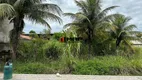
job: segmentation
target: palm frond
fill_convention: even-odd
[[[0,5],[0,18],[2,19],[6,17],[13,17],[14,16],[16,12],[14,8],[10,5],[5,3],[1,4]]]
[[[41,4],[37,4],[33,7],[37,7],[37,8],[42,10],[46,10],[50,12],[57,13],[59,15],[61,15],[63,13],[59,6],[55,4],[43,3]]]
[[[92,24],[88,17],[83,14],[79,12],[75,14],[73,13],[64,13],[65,16],[69,16],[74,19],[77,20],[81,20],[79,21],[86,19],[89,23],[91,27],[92,25]]]
[[[93,14],[97,15],[97,13],[100,13],[101,9],[101,0],[89,0],[91,1],[90,7],[91,8],[92,7],[92,10]],[[95,6],[93,8],[91,5]],[[90,11],[91,11],[91,10],[90,9]]]
[[[73,19],[77,18],[76,17],[76,14],[72,13],[65,13],[62,15],[67,16],[68,16],[72,18]]]
[[[105,17],[106,13],[108,13],[108,11],[109,11],[116,8],[116,7],[120,7],[118,6],[113,6],[109,7],[105,9],[98,14],[98,17]]]
[[[13,4],[14,8],[18,8],[21,7],[19,8],[23,7],[23,6],[25,2],[25,0],[18,0]]]
[[[28,19],[33,22],[36,23],[44,25],[51,29],[51,28],[47,21],[40,17],[41,16],[35,15],[37,16],[32,15],[28,15],[27,18]]]
[[[46,12],[42,14],[46,17],[47,20],[56,21],[60,23],[61,25],[63,23],[62,19],[58,16],[54,14],[49,12]]]
[[[33,14],[37,13],[37,15],[38,15],[42,18],[44,18],[48,20],[55,21],[59,22],[61,24],[62,23],[62,19],[58,16],[52,13],[45,11],[41,11],[39,10],[34,13]]]
[[[106,21],[110,22],[113,21],[115,16],[119,14],[117,13],[113,14],[111,14],[106,16],[99,21],[100,22]]]
[[[91,22],[87,16],[79,12],[78,14],[77,12],[75,16],[79,19],[84,20],[82,19],[87,19],[87,20],[91,25]]]
[[[6,0],[0,0],[0,3],[6,3],[8,1]]]
[[[86,35],[87,37],[87,32],[85,28],[79,28],[76,30],[77,34],[79,34],[80,37],[81,35],[84,39]]]
[[[118,14],[114,16],[114,20],[112,22],[120,28],[123,29],[126,25],[127,27],[128,22],[132,19],[129,17],[125,17],[125,15],[119,14]]]
[[[110,43],[112,40],[112,38],[109,38],[105,40],[99,43],[102,43],[100,44],[106,43]]]
[[[122,37],[126,36],[127,33],[126,32],[122,30],[123,31],[120,31],[117,35],[117,37],[121,37],[124,36]]]
[[[79,12],[77,13],[73,14],[75,13],[64,13],[64,16],[68,16],[72,18],[73,19],[81,19],[88,18],[86,16]]]
[[[0,0],[0,3],[8,3],[9,4],[15,2],[17,0]]]
[[[69,23],[65,25],[64,24],[64,28],[66,28],[72,26],[78,26],[83,25],[81,23],[77,23],[73,22],[75,23]]]
[[[119,23],[123,26],[124,29],[126,27],[128,23],[131,19],[131,17],[125,17],[124,14],[122,18],[119,19],[123,22]]]
[[[23,13],[24,9],[24,7],[26,0],[17,0],[13,5],[14,8],[18,14],[21,13]]]
[[[129,41],[125,40],[123,42],[125,45],[126,46],[130,49],[132,53],[134,53],[134,49],[133,48]]]
[[[36,16],[37,15],[42,18],[48,20],[52,21],[56,21],[60,23],[61,25],[62,23],[62,19],[56,15],[47,11],[37,10],[31,10],[30,13],[26,14],[27,15],[31,15]]]
[[[113,24],[114,25],[115,25],[120,29],[125,30],[125,27],[130,27],[129,28],[129,31],[131,26],[131,28],[135,26],[133,25],[127,26],[129,21],[132,19],[129,17],[125,17],[124,15],[120,14],[114,14],[106,17],[106,21],[107,21]],[[127,29],[128,29],[128,28],[127,28]]]
[[[88,14],[87,6],[85,2],[83,1],[79,1],[75,0],[75,2],[77,5],[78,6],[79,6],[82,11],[86,14]]]
[[[37,3],[42,3],[43,0],[31,0],[32,2]]]
[[[136,28],[136,25],[132,24],[127,26],[124,28],[124,30],[129,31],[134,30],[132,29]]]

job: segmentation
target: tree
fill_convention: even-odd
[[[75,20],[71,23],[65,25],[65,29],[67,26],[71,26],[73,25],[77,27],[78,27],[77,31],[79,34],[83,34],[84,35],[83,33],[85,33],[88,37],[87,41],[89,46],[88,46],[89,48],[88,53],[90,54],[92,42],[94,40],[96,33],[96,31],[101,27],[105,27],[101,25],[106,21],[107,17],[108,19],[107,14],[108,11],[113,9],[117,7],[118,6],[112,6],[107,8],[103,10],[102,11],[101,4],[101,0],[81,0],[79,1],[75,0],[76,5],[80,8],[80,12],[74,13],[76,14],[72,13],[65,13],[65,16],[69,16]]]
[[[15,11],[13,7],[11,5],[4,3],[2,4],[0,4],[0,11],[1,9],[0,14],[0,20],[3,20],[4,18],[13,17],[15,15]]]
[[[31,30],[29,33],[30,37],[34,38],[38,38],[38,36],[34,30]]]
[[[53,34],[52,39],[59,40],[60,40],[61,37],[65,37],[65,33],[60,32],[56,32],[55,34],[54,32],[54,36]]]
[[[24,30],[22,33],[23,34],[25,34]]]
[[[61,15],[62,12],[60,8],[56,5],[55,4],[43,3],[42,0],[0,0],[0,3],[7,3],[11,5],[16,12],[16,14],[14,16],[13,21],[14,25],[14,29],[12,31],[11,36],[11,40],[13,48],[14,54],[13,53],[13,58],[16,58],[16,52],[19,39],[20,34],[21,34],[24,27],[24,18],[25,18],[33,22],[41,24],[49,27],[50,29],[50,26],[46,20],[50,20],[57,21],[60,23],[63,21],[56,15],[55,14]],[[0,14],[4,13],[1,10]],[[4,9],[5,9],[5,7],[0,7]],[[7,13],[9,15],[13,13]],[[12,9],[6,8],[9,9],[8,11],[9,11]],[[0,17],[4,17],[5,15],[1,16]]]
[[[129,24],[129,21],[132,19],[129,17],[125,17],[124,15],[120,14],[115,14],[109,21],[109,23],[111,27],[109,33],[110,31],[111,38],[115,39],[116,41],[116,47],[119,47],[121,43],[128,47],[129,49],[133,51],[133,49],[130,43],[131,40],[139,40],[141,39],[136,36],[141,32],[135,31],[132,30],[137,27],[133,24]]]
[[[32,33],[30,34],[35,33],[33,34],[37,33],[33,30],[32,30],[28,33]]]

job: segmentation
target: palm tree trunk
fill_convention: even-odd
[[[91,55],[91,43],[89,41],[88,46],[88,59],[90,59]]]
[[[91,56],[91,30],[89,28],[88,35],[88,60]]]
[[[15,60],[16,58],[17,49],[18,47],[20,34],[21,34],[24,26],[23,23],[23,18],[17,17],[13,20],[14,22],[14,28],[11,33],[11,34],[10,38],[11,36],[11,41],[13,50],[12,59]]]

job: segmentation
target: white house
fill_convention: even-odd
[[[134,41],[135,40],[131,41],[132,45],[138,47],[142,47],[142,42],[136,40]]]

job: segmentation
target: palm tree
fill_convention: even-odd
[[[108,17],[107,18],[107,13],[108,11],[113,9],[117,7],[118,6],[112,6],[107,8],[103,10],[102,11],[101,4],[101,0],[81,0],[79,1],[75,0],[76,5],[80,8],[80,11],[74,14],[75,13],[65,13],[65,16],[69,16],[75,20],[71,23],[65,25],[65,29],[67,26],[71,26],[73,25],[78,27],[77,31],[84,35],[84,32],[88,37],[87,41],[89,46],[88,45],[89,51],[88,53],[90,54],[92,41],[95,37],[97,29],[100,29],[98,28],[103,27],[102,24]]]
[[[120,14],[115,14],[109,21],[109,23],[111,27],[110,31],[109,31],[111,35],[111,39],[112,38],[116,40],[116,47],[119,47],[121,43],[128,47],[133,51],[133,49],[130,43],[131,40],[139,40],[141,39],[136,36],[136,35],[140,33],[141,32],[135,31],[132,30],[137,27],[133,24],[129,24],[129,21],[132,19],[129,17],[125,17],[124,15]]]
[[[50,29],[50,26],[46,20],[58,21],[60,23],[63,21],[59,18],[61,17],[56,16],[58,15],[60,16],[62,12],[60,8],[57,5],[53,4],[46,3],[42,3],[42,0],[0,0],[0,3],[7,3],[11,5],[16,12],[16,14],[14,16],[13,21],[14,25],[14,29],[12,30],[11,39],[12,44],[14,53],[13,56],[14,57],[16,58],[16,52],[19,39],[19,35],[21,34],[24,27],[24,19],[27,19],[35,23],[38,23],[49,27]],[[0,14],[5,13],[1,11]],[[0,7],[4,9],[6,8],[4,7]],[[8,9],[7,7],[8,11],[10,11],[9,7]],[[13,13],[7,13],[9,15]],[[4,17],[5,15],[1,16],[0,17]]]
[[[4,3],[2,4],[0,4],[0,20],[2,20],[9,17],[13,17],[15,15],[15,11],[13,7],[11,5]]]

